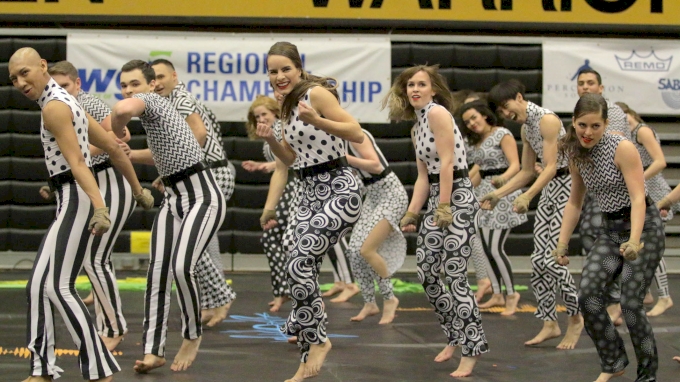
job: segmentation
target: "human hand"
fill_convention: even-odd
[[[505,186],[506,180],[502,176],[496,176],[492,178],[491,183],[496,189],[501,188],[504,184]]]
[[[108,211],[109,211],[108,207],[102,207],[100,208],[95,208],[94,213],[92,217],[89,222],[88,228],[92,234],[98,236],[102,235],[108,231],[110,227],[111,223]]]
[[[54,194],[51,190],[49,186],[42,186],[39,191],[39,193],[45,200],[52,201],[55,199],[55,195]]]
[[[639,251],[644,247],[644,243],[637,243],[628,241],[620,245],[620,253],[626,260],[631,261],[635,261],[638,257]]]
[[[434,222],[438,227],[443,229],[447,227],[452,224],[452,214],[450,204],[450,202],[446,203],[440,202],[434,214]]]
[[[319,117],[318,113],[313,108],[308,105],[303,101],[298,102],[299,119],[308,124],[315,125]]]
[[[417,224],[418,224],[419,214],[414,213],[407,211],[400,221],[400,226],[403,232],[415,232]]]
[[[518,213],[525,213],[528,211],[529,205],[532,199],[533,198],[529,197],[526,193],[524,193],[519,196],[513,201],[513,210]]]
[[[141,192],[139,194],[135,194],[134,197],[137,203],[138,204],[143,207],[144,210],[148,210],[152,208],[154,205],[154,198],[151,193],[151,191],[145,188],[142,188]]]
[[[485,195],[480,199],[481,208],[485,210],[493,210],[499,201],[500,199],[496,194],[492,192]]]

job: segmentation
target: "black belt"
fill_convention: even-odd
[[[370,178],[364,178],[363,181],[365,186],[368,186],[373,184],[383,179],[393,172],[391,168],[387,166],[380,174],[374,175]]]
[[[468,169],[463,169],[459,170],[454,170],[453,173],[453,177],[454,179],[461,178],[465,178],[469,176],[468,173]],[[439,183],[440,183],[440,174],[428,174],[428,180],[430,184]]]
[[[343,156],[323,163],[307,167],[301,168],[298,171],[300,178],[302,178],[328,172],[334,169],[348,166],[347,158]]]
[[[211,168],[226,167],[230,164],[229,163],[228,159],[224,159],[215,161],[209,163],[209,167]]]
[[[99,172],[107,169],[113,167],[113,166],[110,160],[108,159],[107,159],[103,162],[92,166],[92,169],[95,174]]]
[[[568,166],[563,168],[559,169],[556,172],[555,177],[563,176],[568,175],[570,174]]]
[[[612,212],[605,212],[604,214],[606,219],[611,221],[618,220],[630,220],[631,206],[628,206]],[[648,196],[645,197],[645,203],[647,207],[654,205],[654,201]]]
[[[166,177],[162,177],[162,181],[166,187],[170,187],[183,180],[184,180],[197,173],[205,170],[211,168],[210,164],[204,161],[201,161],[185,169],[170,175]]]
[[[482,178],[489,176],[496,176],[501,175],[506,172],[509,168],[497,168],[499,169],[480,170],[479,173]]]
[[[55,192],[59,186],[67,183],[71,183],[75,184],[76,182],[75,178],[70,169],[66,171],[56,175],[52,176],[48,179],[48,184],[50,188],[50,191]],[[87,168],[91,171],[93,169]]]

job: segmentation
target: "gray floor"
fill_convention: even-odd
[[[269,314],[266,303],[271,299],[267,273],[228,274],[238,295],[227,320],[214,329],[205,332],[198,358],[190,370],[180,373],[172,373],[167,366],[146,375],[137,375],[131,370],[135,360],[141,357],[140,335],[143,310],[142,292],[123,292],[122,297],[130,328],[124,342],[119,346],[117,358],[123,370],[114,377],[118,381],[281,381],[293,375],[299,363],[296,346],[287,344],[276,328],[289,310],[276,314]],[[360,323],[350,323],[349,318],[358,312],[363,302],[357,295],[350,302],[338,304],[327,302],[330,334],[334,345],[320,376],[313,381],[452,381],[448,374],[456,368],[459,356],[446,363],[436,363],[432,360],[444,346],[444,337],[423,293],[399,294],[402,309],[392,325],[379,326],[377,316]],[[467,381],[593,381],[599,373],[599,362],[590,338],[584,333],[576,349],[571,351],[556,351],[557,339],[535,347],[525,347],[522,343],[538,332],[541,324],[531,313],[523,312],[510,317],[484,312],[483,323],[491,351],[481,358],[472,377],[461,379]],[[20,289],[0,289],[0,298],[3,307],[0,316],[0,381],[21,381],[28,375],[28,360],[20,357],[20,348],[25,346],[26,305],[24,291]],[[680,379],[680,365],[671,360],[673,355],[680,355],[680,325],[679,308],[673,307],[663,316],[651,319],[655,329],[660,362],[658,381],[676,381]],[[172,360],[181,342],[178,308],[172,306],[167,360]],[[62,354],[57,364],[66,371],[58,381],[80,381],[76,356]],[[57,349],[75,349],[63,323],[58,321]],[[623,334],[632,361],[621,381],[634,381],[636,364],[628,335]],[[26,279],[28,272],[1,272],[1,280]],[[680,277],[671,275],[671,293],[680,299]],[[524,291],[520,304],[536,305],[530,291]],[[414,274],[399,275],[406,281],[417,281]],[[528,285],[527,276],[518,276],[518,284]],[[560,314],[563,330],[566,324],[566,315]],[[118,276],[143,276],[137,272]],[[324,274],[322,282],[330,282],[328,276]]]

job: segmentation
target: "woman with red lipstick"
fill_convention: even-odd
[[[326,314],[318,282],[318,273],[324,255],[328,249],[342,239],[359,217],[362,205],[358,181],[347,164],[345,140],[358,143],[363,142],[364,134],[358,122],[340,106],[334,80],[308,74],[302,67],[302,61],[296,46],[287,42],[276,42],[268,52],[267,65],[270,82],[273,88],[284,96],[281,110],[282,130],[281,143],[274,137],[269,126],[258,123],[258,135],[262,136],[270,146],[274,155],[287,165],[297,162],[303,189],[297,212],[293,246],[287,266],[288,283],[293,301],[293,308],[281,331],[297,338],[301,353],[301,362],[296,373],[288,382],[298,382],[318,374],[326,356],[331,349],[331,343],[326,334]]]
[[[646,193],[642,162],[634,145],[622,136],[606,133],[608,108],[603,96],[586,93],[577,103],[574,111],[573,124],[560,143],[560,151],[568,158],[572,177],[572,188],[564,213],[557,247],[552,253],[559,265],[568,265],[567,253],[568,243],[578,222],[585,193],[589,192],[596,197],[604,216],[603,233],[599,236],[584,263],[578,300],[586,331],[593,340],[601,360],[601,373],[596,382],[604,382],[622,374],[629,363],[623,342],[606,309],[607,295],[610,286],[621,278],[621,305],[637,358],[637,382],[656,381],[655,375],[658,367],[658,358],[653,331],[643,307],[646,286],[650,285],[665,247],[663,226],[658,210]]]
[[[489,350],[481,322],[481,316],[467,279],[467,267],[472,243],[477,240],[474,220],[479,209],[468,174],[467,160],[462,136],[456,125],[450,112],[453,102],[451,94],[442,75],[438,73],[437,67],[420,65],[405,70],[396,79],[384,103],[389,109],[390,118],[397,121],[406,120],[416,120],[411,132],[417,159],[418,175],[409,207],[400,224],[404,232],[415,232],[418,224],[419,214],[424,204],[428,205],[419,228],[416,253],[419,279],[448,339],[447,347],[435,358],[435,362],[443,362],[451,358],[456,347],[462,346],[462,355],[459,368],[450,375],[457,378],[470,376],[479,356]],[[446,275],[447,287],[440,278],[442,268]]]
[[[496,126],[496,116],[484,102],[474,101],[463,105],[459,112],[464,123],[469,145],[468,156],[479,170],[480,177],[476,180],[475,194],[479,198],[502,186],[519,171],[520,167],[517,145],[511,132],[505,128]],[[480,305],[480,309],[505,305],[506,309],[501,315],[514,315],[520,295],[515,293],[512,272],[512,267],[508,257],[504,250],[504,245],[511,228],[519,225],[527,221],[526,214],[513,211],[512,203],[521,194],[521,190],[517,190],[500,199],[494,210],[480,210],[478,217],[478,231],[491,267],[491,283],[494,289],[492,299]],[[507,296],[505,299],[500,286],[502,280],[506,288]]]

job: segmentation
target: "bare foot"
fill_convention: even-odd
[[[339,296],[330,300],[331,302],[336,303],[345,302],[349,300],[350,298],[359,293],[360,289],[359,288],[356,284],[352,283],[350,284],[346,284],[344,289],[340,294]]]
[[[195,359],[201,342],[201,337],[192,340],[184,339],[180,348],[170,368],[173,371],[183,371],[188,369],[191,365]]]
[[[366,317],[376,315],[381,312],[380,311],[380,310],[376,303],[366,303],[358,315],[355,316],[350,318],[350,321],[357,322],[363,321]]]
[[[478,280],[477,287],[477,292],[475,293],[475,297],[477,302],[481,301],[482,297],[491,289],[491,281],[487,278],[482,279]]]
[[[206,325],[206,326],[210,327],[214,327],[216,325],[220,323],[225,319],[227,318],[228,312],[232,303],[233,303],[233,299],[232,301],[220,307],[214,309],[214,315]]]
[[[343,282],[335,282],[331,289],[327,291],[322,294],[322,297],[329,297],[341,292],[345,289],[345,283]]]
[[[668,309],[673,306],[673,302],[671,298],[672,297],[659,297],[657,302],[653,309],[646,313],[648,317],[653,317],[658,316],[662,314]]]
[[[145,354],[143,362],[136,359],[134,369],[137,373],[146,373],[154,369],[164,366],[166,362],[165,358],[161,357],[151,354]]]
[[[210,321],[213,317],[215,313],[215,309],[213,308],[209,308],[211,309],[202,309],[201,312],[201,323],[204,324],[205,324]]]
[[[113,351],[119,344],[119,343],[123,341],[124,336],[122,334],[121,336],[113,337],[114,338],[109,337],[101,336],[102,340],[109,351]]]
[[[287,301],[289,300],[289,298],[285,296],[280,296],[282,297],[276,297],[271,305],[270,312],[278,312],[283,304]]]
[[[624,374],[624,370],[613,374],[609,373],[601,373],[600,375],[595,382],[606,382],[613,378],[621,376]]]
[[[525,345],[530,346],[539,344],[547,340],[561,336],[561,331],[557,322],[555,321],[544,321],[544,325],[541,331],[532,339],[526,342],[525,341]]]
[[[619,326],[623,323],[621,306],[617,303],[618,304],[614,304],[610,305],[606,308],[611,320],[615,326]]]
[[[305,363],[300,363],[300,365],[296,373],[292,378],[285,380],[285,382],[302,382],[305,378],[305,372],[306,368]]]
[[[453,355],[455,350],[455,347],[447,345],[435,358],[434,361],[437,362],[444,362],[452,358]]]
[[[583,318],[581,314],[577,314],[577,315],[569,317],[569,322],[566,334],[560,343],[557,347],[557,349],[566,350],[574,349],[580,337],[582,331],[584,327],[584,323]]]
[[[268,306],[271,306],[275,305],[276,302],[278,298],[281,298],[279,297],[275,297],[272,301],[268,302]]]
[[[332,347],[332,344],[328,338],[325,343],[319,344],[311,344],[310,347],[309,354],[305,368],[305,372],[304,377],[307,378],[314,377],[318,375],[325,359]]]
[[[481,356],[477,356],[473,357],[461,357],[461,361],[457,370],[450,374],[453,378],[460,378],[470,376],[478,359]]]
[[[293,336],[287,338],[287,342],[290,344],[297,344],[297,337]]]
[[[653,304],[654,300],[653,296],[652,296],[651,292],[648,291],[643,301],[643,304],[647,304],[648,305]]]
[[[672,360],[674,360],[679,363],[680,363],[680,356],[676,356],[672,358],[674,359]]]
[[[505,299],[505,309],[501,314],[501,316],[509,316],[513,315],[516,311],[517,306],[520,299],[520,294],[516,292],[514,293],[506,296]]]
[[[50,376],[31,376],[21,382],[49,382],[53,380]]]
[[[383,301],[383,314],[381,319],[378,323],[382,325],[391,323],[394,319],[396,315],[396,310],[399,304],[399,300],[395,296],[390,299]]]
[[[505,300],[502,294],[493,294],[491,298],[487,301],[478,305],[480,309],[485,309],[499,306],[503,306],[505,304]]]
[[[88,296],[83,299],[82,298],[83,303],[87,306],[92,305],[94,302],[94,296],[92,291],[91,291]]]

